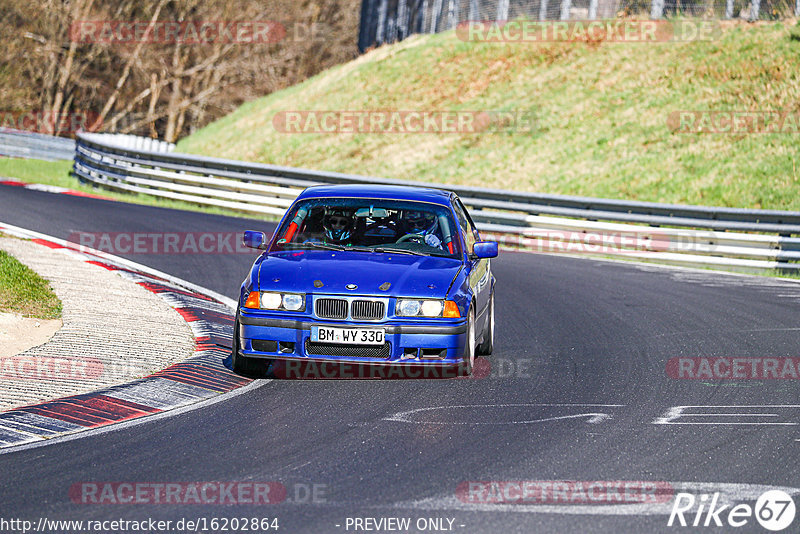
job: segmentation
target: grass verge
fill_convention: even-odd
[[[45,319],[56,319],[61,316],[62,304],[53,291],[48,281],[20,262],[5,251],[0,250],[0,311],[18,313],[26,317]]]

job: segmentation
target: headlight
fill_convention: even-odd
[[[261,294],[261,307],[267,309],[276,309],[280,308],[282,300],[281,294],[277,293],[271,293],[265,292]]]
[[[404,316],[414,316],[418,315],[421,307],[420,302],[416,300],[399,300],[397,306],[397,315]]]
[[[283,305],[285,309],[292,311],[296,311],[301,310],[304,306],[304,299],[302,295],[298,294],[283,294]]]
[[[305,306],[305,294],[269,292],[261,292],[260,307],[263,309],[276,310],[303,311]]]
[[[438,300],[427,300],[422,302],[421,309],[422,315],[428,317],[437,317],[441,314],[443,307],[443,303]]]
[[[436,317],[442,317],[442,313],[445,307],[445,301],[439,300],[398,299],[396,307],[396,315],[410,317],[420,316],[433,318]]]

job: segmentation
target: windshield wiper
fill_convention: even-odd
[[[282,244],[284,250],[290,250],[311,249],[313,248],[329,250],[337,250],[335,251],[343,250],[340,245],[336,245],[319,242],[306,242],[302,243],[296,242],[290,242]]]
[[[346,250],[345,246],[340,245],[324,243],[320,242],[309,242],[304,244],[312,247],[327,250],[332,250],[339,251]]]
[[[369,252],[373,252],[372,248],[360,246],[351,246],[318,242],[310,242],[305,244],[313,247],[327,250],[346,251]]]
[[[406,249],[394,248],[380,247],[376,247],[372,249],[376,252],[383,253],[395,253],[415,255],[422,256],[428,256],[426,254],[419,252]]]

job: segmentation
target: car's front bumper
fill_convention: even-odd
[[[349,363],[371,365],[456,366],[462,363],[467,329],[466,320],[391,321],[378,322],[324,321],[308,317],[289,317],[246,312],[242,310],[237,316],[239,325],[239,354],[245,357],[284,360]],[[379,328],[385,331],[385,346],[379,347],[314,343],[310,340],[312,326],[328,326],[340,328]]]

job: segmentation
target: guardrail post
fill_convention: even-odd
[[[734,4],[733,0],[726,0],[726,5],[725,18],[728,19],[734,18],[733,17]]]
[[[397,40],[402,40],[406,38],[409,34],[408,29],[408,11],[407,0],[400,0],[398,3],[397,26],[398,30],[398,35]]]
[[[663,18],[664,0],[652,0],[651,7],[651,19],[659,19]]]
[[[547,16],[548,0],[541,0],[539,10],[539,21],[543,21],[547,20]]]
[[[442,8],[442,0],[434,0],[431,16],[431,24],[429,32],[432,34],[437,32]]]
[[[560,16],[560,20],[569,20],[570,18],[571,0],[562,0]]]
[[[459,16],[458,4],[458,0],[449,0],[448,13],[448,29],[453,29],[458,22]]]
[[[509,0],[499,0],[497,6],[496,21],[507,21],[509,12]]]
[[[476,21],[479,15],[478,0],[469,0],[469,10],[468,21]],[[797,1],[800,2],[800,0]]]
[[[753,0],[752,2],[750,15],[749,20],[754,21],[758,20],[760,16],[760,8],[761,0]]]
[[[597,18],[598,2],[598,0],[590,0],[588,11],[588,18],[589,20],[593,20]]]
[[[379,45],[383,44],[384,40],[385,30],[386,14],[388,6],[388,0],[379,0],[378,13],[378,18],[376,32],[375,44]]]
[[[387,18],[386,43],[394,43],[397,39],[397,22],[396,18],[397,16],[396,5],[394,10],[387,10]]]

